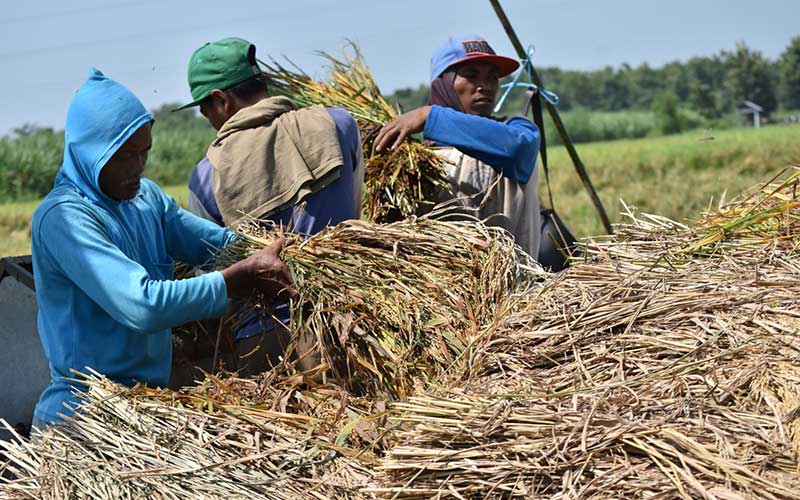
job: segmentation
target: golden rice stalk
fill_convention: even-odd
[[[367,394],[394,399],[407,397],[419,387],[436,380],[446,371],[452,374],[469,374],[480,370],[481,346],[490,340],[500,319],[509,312],[514,294],[528,287],[536,268],[505,231],[475,222],[437,220],[425,217],[389,224],[378,224],[361,221],[346,221],[313,236],[301,243],[288,246],[281,255],[291,269],[300,298],[292,304],[292,336],[286,364],[275,371],[276,375],[286,369],[293,370],[292,356],[301,356],[298,345],[302,337],[311,338],[321,362],[318,369],[324,383],[330,380],[358,394]],[[281,228],[249,222],[238,226],[239,238],[225,249],[221,264],[241,259],[289,233]]]
[[[628,210],[629,223],[620,226],[614,236],[584,243],[584,260],[555,275],[535,273],[508,247],[507,236],[481,226],[422,219],[387,225],[347,223],[284,250],[302,297],[294,307],[295,335],[311,332],[321,345],[329,380],[364,396],[358,397],[306,374],[291,374],[291,355],[284,366],[253,380],[209,376],[199,387],[178,392],[112,386],[98,378],[89,381],[89,404],[79,416],[35,442],[0,443],[8,458],[0,471],[17,475],[0,479],[0,498],[195,498],[200,497],[461,499],[466,498],[744,498],[793,499],[800,490],[800,305],[800,272],[793,171],[742,199],[688,225]],[[228,259],[242,258],[286,231],[246,226]],[[725,224],[733,224],[720,238],[684,252]],[[303,380],[314,389],[297,390]]]
[[[795,250],[800,229],[800,200],[797,195],[798,185],[800,181],[800,165],[782,171],[765,184],[757,187],[714,213],[707,214],[699,221],[698,238],[682,251],[684,252],[710,254],[723,245],[730,245],[732,240],[735,245],[757,245],[767,242],[789,250]]]
[[[142,387],[124,388],[97,374],[81,377],[89,390],[82,394],[81,410],[63,424],[49,429],[29,442],[18,436],[13,442],[0,441],[0,449],[9,457],[6,464],[0,463],[0,473],[13,474],[0,482],[0,498],[86,499],[195,498],[259,498],[282,499],[323,498],[366,498],[359,492],[372,474],[362,463],[368,463],[369,457],[363,452],[357,453],[317,431],[317,426],[324,427],[321,418],[284,413],[259,405],[244,406],[217,401],[195,390],[179,393]]]
[[[708,403],[704,407],[679,400],[674,402],[648,398],[643,394],[626,396],[624,391],[595,396],[546,400],[517,395],[481,396],[454,392],[448,395],[430,395],[392,404],[390,421],[405,429],[395,435],[396,446],[388,450],[377,467],[376,485],[362,490],[386,498],[414,499],[431,498],[714,498],[755,498],[794,499],[800,486],[796,471],[796,454],[767,437],[776,430],[776,418]]]
[[[374,151],[374,140],[381,127],[397,117],[397,112],[383,97],[356,44],[350,44],[353,54],[345,53],[341,60],[323,52],[319,54],[328,61],[328,77],[326,81],[315,81],[309,75],[295,67],[288,68],[275,61],[263,63],[270,79],[270,87],[273,92],[285,95],[302,107],[316,105],[345,108],[356,119],[361,133],[365,162],[365,186],[364,213],[369,220],[380,222],[393,222],[427,211],[436,203],[438,194],[447,188],[442,160],[432,149],[412,138],[396,150]]]
[[[632,222],[619,228],[613,237],[585,243],[584,261],[535,285],[485,347],[483,378],[447,385],[390,405],[389,421],[399,429],[378,468],[377,485],[366,490],[385,498],[797,498],[800,490],[800,346],[796,338],[800,327],[798,245],[795,173],[790,174],[691,226],[654,216],[628,214]],[[692,253],[681,252],[723,224],[731,224],[724,237]]]

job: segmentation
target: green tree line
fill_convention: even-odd
[[[776,61],[772,61],[740,42],[734,50],[667,64],[660,68],[652,68],[646,64],[588,71],[573,71],[556,68],[537,68],[542,74],[546,87],[558,93],[561,99],[558,106],[571,137],[578,143],[669,134],[700,127],[725,128],[742,124],[744,118],[734,113],[745,99],[758,103],[768,112],[779,110],[800,110],[800,36],[794,38]],[[50,190],[63,156],[63,131],[25,125],[0,140],[0,201],[41,197]],[[161,184],[185,184],[192,167],[202,158],[215,133],[206,120],[194,112],[171,113],[175,104],[167,104],[154,111],[156,122],[153,132],[154,145],[148,163],[147,175]],[[409,110],[427,103],[429,90],[426,84],[416,88],[402,89],[387,97],[403,110]],[[524,101],[524,90],[516,89],[510,95],[501,113],[507,115],[519,114]],[[546,115],[545,124],[550,144],[560,141]]]
[[[56,173],[63,160],[64,142],[64,133],[50,128],[34,127],[26,125],[16,129],[10,136],[0,137],[0,201],[27,199],[42,197],[52,188]],[[178,103],[169,103],[153,111],[155,122],[153,129],[153,146],[148,157],[146,176],[161,184],[186,184],[192,168],[204,155],[215,134],[206,119],[193,111],[172,113]]]
[[[688,109],[707,119],[717,119],[734,112],[741,107],[744,100],[749,100],[762,106],[767,114],[779,109],[794,110],[800,109],[800,36],[794,37],[777,60],[772,61],[740,41],[733,50],[723,50],[714,55],[694,57],[684,62],[672,62],[656,69],[645,63],[635,67],[625,64],[617,68],[609,66],[597,70],[587,71],[566,70],[555,67],[537,68],[546,87],[560,95],[559,109],[565,112],[578,109],[609,112],[627,110],[663,110],[665,106],[665,94],[675,99],[677,106]],[[402,109],[410,109],[427,103],[429,92],[428,84],[399,90],[392,96]],[[523,91],[514,91],[504,107],[504,112],[513,113],[522,108]]]

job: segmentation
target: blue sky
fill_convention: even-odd
[[[485,35],[498,53],[512,54],[511,47],[487,0],[399,1],[362,0],[224,1],[196,0],[120,0],[32,1],[0,0],[4,15],[0,19],[0,135],[26,123],[62,128],[70,97],[85,78],[89,66],[95,66],[132,89],[149,108],[189,98],[184,76],[186,63],[193,50],[205,42],[228,36],[240,36],[256,43],[260,57],[285,55],[312,73],[321,74],[320,59],[312,53],[319,48],[337,53],[347,38],[358,42],[384,93],[425,82],[431,50],[448,35],[474,32]],[[670,0],[500,0],[524,44],[536,45],[536,65],[588,70],[609,65],[648,63],[653,66],[732,48],[740,40],[774,60],[793,36],[800,35],[800,0]]]

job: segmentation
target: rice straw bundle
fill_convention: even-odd
[[[686,401],[640,398],[635,401],[622,391],[553,402],[529,398],[458,395],[418,398],[393,405],[393,420],[410,428],[397,436],[398,445],[388,451],[378,468],[377,486],[364,490],[386,498],[767,498],[796,499],[800,481],[796,474],[796,451],[773,439],[778,433],[775,417],[729,408],[686,405]]]
[[[796,217],[795,172],[760,190],[752,197],[705,217],[693,228],[658,217],[629,215],[632,224],[621,226],[614,236],[585,246],[586,261],[538,285],[485,347],[490,353],[483,378],[392,405],[391,420],[405,427],[379,467],[381,485],[367,490],[388,498],[570,497],[581,498],[797,498],[800,487],[800,357],[797,248],[799,234],[784,220]],[[684,253],[721,219],[741,216],[757,222],[746,230],[726,232],[711,252]]]
[[[514,496],[539,498],[559,494],[577,498],[795,498],[800,484],[797,474],[800,443],[800,361],[796,288],[773,285],[791,278],[797,283],[798,274],[776,269],[766,272],[764,284],[758,285],[740,269],[688,268],[677,276],[644,273],[622,275],[614,262],[576,265],[562,280],[545,284],[526,310],[515,313],[487,347],[495,373],[452,390],[394,405],[390,421],[408,424],[380,465],[382,486],[368,491],[395,498]]]
[[[442,161],[432,149],[411,138],[396,150],[374,151],[374,140],[380,128],[394,119],[398,114],[381,94],[370,71],[357,47],[351,43],[353,55],[346,54],[342,60],[323,52],[319,53],[329,62],[328,81],[316,81],[299,69],[290,69],[273,60],[271,64],[262,63],[270,76],[270,88],[275,92],[285,95],[302,107],[318,104],[331,107],[342,107],[352,114],[357,121],[361,133],[365,162],[365,186],[364,212],[369,220],[380,222],[394,222],[427,211],[435,204],[438,192],[447,189]]]
[[[700,222],[702,236],[684,251],[688,252],[713,251],[720,245],[733,241],[739,246],[752,244],[757,245],[765,243],[776,245],[786,250],[796,250],[800,233],[800,200],[797,195],[800,167],[795,167],[781,172],[765,184],[744,195],[740,199],[720,209],[717,213],[708,214]]]
[[[349,450],[315,431],[324,422],[320,418],[278,412],[259,405],[243,406],[218,402],[195,391],[181,394],[138,387],[126,389],[97,374],[83,378],[90,390],[83,394],[82,410],[63,425],[49,429],[34,442],[0,443],[10,459],[8,470],[18,477],[0,487],[0,498],[114,498],[259,498],[282,499],[315,498],[362,498],[358,492],[372,472],[346,456],[356,456],[356,450]],[[368,462],[368,456],[359,452],[360,462]]]
[[[250,495],[271,498],[626,498],[787,499],[800,497],[800,315],[796,173],[791,171],[750,195],[688,225],[628,210],[629,223],[619,226],[614,236],[584,243],[584,259],[563,273],[548,276],[527,268],[503,232],[478,225],[422,219],[387,225],[348,222],[283,251],[296,277],[301,299],[294,307],[295,337],[312,331],[336,382],[351,392],[327,384],[300,391],[289,362],[256,380],[209,377],[199,387],[178,393],[120,388],[95,377],[84,414],[40,441],[4,444],[18,480],[0,484],[0,497],[115,496],[209,497]],[[248,227],[228,258],[241,258],[285,231]]]
[[[287,368],[292,369],[289,359],[297,350],[300,337],[311,334],[322,362],[318,370],[326,383],[328,378],[353,392],[393,399],[406,397],[447,370],[459,376],[480,370],[481,345],[490,339],[500,320],[510,310],[513,294],[528,287],[534,270],[528,258],[502,229],[485,227],[481,223],[445,221],[424,217],[385,225],[356,221],[343,222],[284,250],[282,257],[291,268],[300,297],[292,306],[293,342],[290,346],[286,364],[275,371],[276,378]],[[238,226],[239,237],[235,244],[228,246],[221,262],[239,260],[287,233],[283,229],[250,222]]]

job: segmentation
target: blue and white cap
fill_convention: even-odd
[[[477,35],[469,35],[461,37],[451,37],[442,45],[433,52],[430,68],[430,82],[439,77],[442,73],[453,65],[467,61],[477,61],[490,63],[497,67],[499,77],[503,77],[515,71],[521,64],[515,59],[497,55],[485,39]]]

